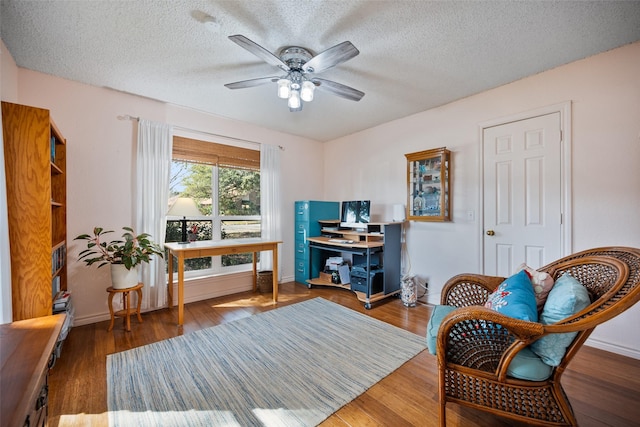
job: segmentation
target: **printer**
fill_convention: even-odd
[[[351,290],[360,292],[367,293],[367,279],[370,279],[371,287],[370,295],[382,292],[384,283],[383,276],[383,269],[378,265],[371,265],[368,269],[366,264],[353,265],[350,274],[350,278]]]

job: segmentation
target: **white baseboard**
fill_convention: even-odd
[[[184,297],[185,304],[237,293],[245,292],[252,290],[252,273],[249,271],[211,277],[185,280]],[[74,326],[80,326],[110,320],[110,313],[108,311],[100,313],[96,313],[74,318]],[[177,284],[174,283],[174,306],[177,306]],[[142,313],[147,312],[156,310],[156,309],[142,309]]]
[[[106,320],[110,320],[110,315],[107,311],[106,313],[102,313],[81,317],[75,317],[73,324],[73,326],[81,326],[101,322]]]
[[[284,277],[283,275],[282,279],[282,283],[287,283],[296,281],[295,280],[295,276],[291,275],[293,276],[288,276]]]
[[[640,360],[640,350],[626,347],[605,342],[597,339],[590,338],[585,342],[585,346],[586,345],[606,351],[614,353],[628,357]]]

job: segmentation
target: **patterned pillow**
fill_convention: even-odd
[[[534,291],[529,277],[523,269],[507,279],[490,295],[484,306],[510,317],[535,322],[539,321],[536,302]]]
[[[589,295],[586,288],[577,280],[568,273],[564,273],[556,282],[549,294],[540,317],[540,322],[546,325],[556,323],[586,308],[590,303]],[[572,333],[556,334],[551,334],[543,337],[531,344],[531,349],[535,353],[547,364],[551,366],[558,366],[566,351],[566,349],[571,343],[577,334],[577,331]]]
[[[554,279],[547,273],[538,271],[530,267],[525,262],[518,267],[517,271],[525,270],[529,276],[534,290],[538,312],[542,309],[549,293],[554,285]]]

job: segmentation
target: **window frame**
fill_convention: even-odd
[[[262,215],[220,215],[219,202],[219,167],[238,168],[260,172],[260,151],[235,146],[200,140],[174,135],[173,140],[172,162],[181,161],[197,164],[204,164],[212,167],[211,187],[212,205],[212,211],[210,216],[205,215],[192,218],[187,222],[211,221],[212,240],[217,241],[222,241],[222,224],[226,221],[240,220],[259,221],[261,226]],[[185,271],[185,278],[202,278],[249,271],[253,268],[251,263],[222,267],[222,256],[213,256],[211,260],[211,268],[206,269]],[[174,216],[167,216],[167,221],[179,221],[183,218]]]

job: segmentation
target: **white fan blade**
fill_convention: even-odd
[[[273,76],[271,77],[265,77],[247,80],[241,81],[225,84],[226,87],[230,89],[239,89],[257,86],[264,84],[270,83],[271,82],[275,82],[281,78],[277,76]]]
[[[303,71],[311,73],[318,73],[335,66],[352,58],[359,54],[359,50],[349,41],[345,41],[322,52],[312,58],[301,67]]]
[[[285,71],[289,72],[289,67],[279,58],[261,46],[249,39],[242,35],[233,35],[228,37],[231,40],[237,44],[263,60],[269,64],[280,68]]]
[[[318,89],[324,90],[330,92],[335,95],[351,100],[355,101],[359,101],[366,94],[358,90],[348,86],[339,83],[324,79],[313,77],[312,82],[316,84]]]

